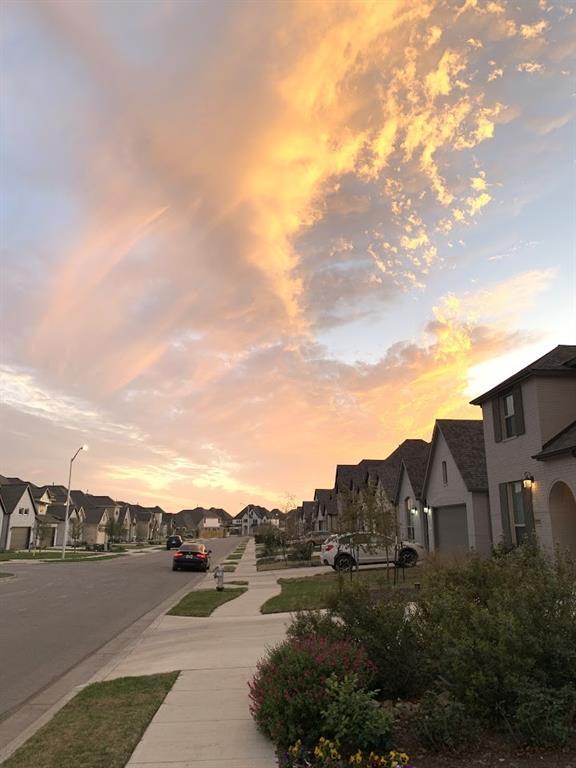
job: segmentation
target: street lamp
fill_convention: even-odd
[[[65,559],[66,548],[68,532],[69,513],[71,490],[72,464],[80,452],[88,450],[88,445],[83,444],[76,452],[70,461],[66,505],[64,527],[64,534],[62,548],[62,559]]]

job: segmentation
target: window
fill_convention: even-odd
[[[413,503],[411,498],[407,497],[404,502],[405,508],[406,537],[408,541],[415,541],[415,533],[413,509]]]
[[[22,508],[19,508],[19,514],[22,515],[26,515],[29,513],[29,509],[24,507],[20,507]]]
[[[525,431],[524,416],[521,387],[517,386],[512,389],[494,398],[492,402],[495,441],[498,442],[523,434]]]
[[[509,393],[502,398],[503,412],[503,432],[506,437],[512,437],[516,435],[516,420],[514,406],[514,399],[512,393]]]
[[[508,484],[511,515],[511,522],[512,534],[515,544],[520,545],[526,537],[526,513],[524,501],[523,486],[522,481],[518,481]]]
[[[446,461],[442,461],[442,476],[443,484],[446,485],[448,484],[447,465]]]

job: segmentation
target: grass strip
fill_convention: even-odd
[[[245,580],[234,580],[230,581],[226,581],[226,585],[249,586],[249,581]]]
[[[226,557],[226,560],[231,561],[239,561],[242,557],[244,555],[238,554],[236,554],[232,553]]]
[[[0,579],[3,578],[7,578],[13,576],[13,574],[5,572],[0,572]]]
[[[0,561],[21,560],[44,560],[61,559],[61,551],[36,551],[36,553],[30,552],[12,552],[8,551],[0,553]],[[83,558],[87,558],[95,554],[92,552],[86,552],[78,551],[75,555],[78,559]]]
[[[384,591],[393,589],[404,588],[412,589],[414,582],[419,580],[423,574],[416,569],[405,570],[405,582],[400,574],[398,586],[393,585],[393,574],[390,568],[390,582],[387,581],[387,568],[383,569],[372,569],[344,574],[333,573],[297,578],[282,578],[277,581],[282,587],[281,594],[271,598],[261,606],[261,613],[265,614],[283,612],[294,612],[300,610],[312,610],[326,608],[331,594],[352,584],[359,583],[366,584],[369,588]]]
[[[168,611],[168,615],[182,616],[206,617],[211,615],[214,610],[225,603],[238,597],[248,590],[244,587],[236,587],[238,588],[226,589],[220,592],[215,589],[211,590],[198,590],[191,592],[182,598],[179,603]]]
[[[52,559],[45,562],[49,563],[58,563],[81,562],[91,562],[115,559],[117,558],[126,556],[123,552],[118,554],[104,555],[100,555],[89,557],[78,557],[74,556],[66,557],[65,560],[59,559]]]
[[[236,569],[236,565],[228,564],[224,564],[223,569],[224,573],[233,573]]]
[[[61,768],[75,766],[86,768],[123,768],[126,764],[148,725],[175,682],[179,672],[172,672],[147,676],[121,678],[89,685],[79,693],[3,764],[3,768]]]

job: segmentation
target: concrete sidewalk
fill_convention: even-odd
[[[143,634],[137,644],[108,668],[102,679],[180,670],[181,674],[153,719],[127,765],[131,768],[266,768],[276,768],[277,762],[273,746],[257,730],[249,713],[248,682],[254,674],[256,664],[268,647],[282,640],[290,618],[289,614],[261,615],[258,609],[267,599],[279,593],[278,572],[256,573],[255,543],[251,538],[235,573],[225,575],[228,581],[240,579],[249,581],[249,589],[244,595],[220,607],[208,618],[161,616]],[[214,588],[213,576],[209,573],[199,588]]]

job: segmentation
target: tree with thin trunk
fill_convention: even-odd
[[[75,517],[69,520],[69,536],[72,542],[73,550],[75,552],[81,541],[83,536],[84,531],[84,527],[82,521]]]

